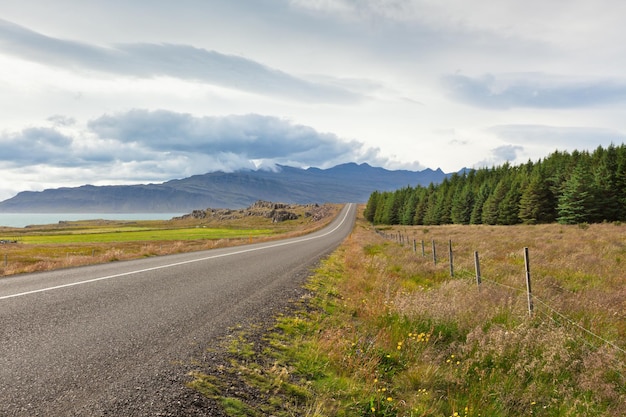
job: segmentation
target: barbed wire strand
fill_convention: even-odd
[[[570,319],[556,311],[540,301],[547,309],[564,318],[565,322],[557,320],[554,316],[549,314],[549,311],[542,311],[538,309],[537,311],[552,322],[559,326],[564,326],[564,324],[569,323],[588,332],[588,330],[572,322]],[[611,362],[619,376],[624,379],[625,374],[619,369],[623,369],[625,362],[615,355],[615,357],[605,356],[609,362]],[[574,335],[570,330],[570,334],[580,342],[588,346],[593,349],[599,348],[581,335]],[[616,346],[610,342],[596,335],[596,338],[603,341],[607,345],[619,351],[624,351],[618,346]]]
[[[619,351],[622,353],[626,354],[626,350],[622,348],[613,342],[606,339],[586,328],[582,326],[563,314],[558,311],[539,298],[533,295],[533,300],[539,303],[552,312],[557,315],[564,320],[583,331]]]
[[[517,292],[524,293],[528,290],[525,289],[511,286],[492,280],[484,277],[480,277],[482,282],[486,282],[500,286]]]
[[[555,309],[539,298],[533,293],[533,300],[537,302],[563,319],[572,325],[610,346],[620,352],[626,355],[626,350],[614,343],[600,336],[569,318]],[[481,276],[481,281],[486,282],[521,293],[526,293],[526,289],[510,286]],[[460,278],[470,278],[470,273]]]

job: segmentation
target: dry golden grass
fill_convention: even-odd
[[[539,314],[551,314],[551,308],[586,326],[590,331],[602,334],[622,346],[626,346],[626,277],[623,272],[626,255],[626,225],[616,224],[594,224],[583,227],[552,224],[529,226],[453,226],[401,228],[393,230],[408,235],[410,240],[428,240],[426,260],[421,257],[421,246],[418,242],[417,261],[405,264],[409,268],[419,268],[421,273],[430,270],[434,274],[449,273],[448,244],[452,241],[455,276],[465,278],[472,283],[475,278],[474,251],[479,253],[481,273],[484,282],[483,289],[488,290],[491,297],[514,297],[520,311],[526,309],[524,247],[529,247],[530,271],[535,308]],[[436,242],[439,261],[437,266],[427,265],[430,260],[432,239]],[[516,288],[520,291],[509,291],[508,287]],[[495,281],[507,287],[497,286]]]
[[[384,234],[404,234],[404,245],[375,233],[372,227],[360,219],[352,235],[334,256],[327,261],[313,282],[326,313],[315,318],[316,344],[332,365],[320,380],[313,382],[318,400],[316,408],[325,407],[327,415],[342,415],[401,416],[603,416],[626,415],[626,378],[624,349],[626,345],[626,282],[622,270],[626,248],[626,225],[600,224],[583,227],[556,225],[522,226],[458,226],[385,228]],[[524,246],[529,248],[535,306],[534,315],[529,318],[525,288]],[[480,292],[475,282],[474,251],[479,251],[483,281]],[[450,278],[448,244],[451,239],[453,245],[455,276]],[[433,264],[431,241],[436,241],[439,262]],[[426,256],[421,254],[421,240],[425,240]],[[412,239],[417,239],[417,254],[413,250]]]

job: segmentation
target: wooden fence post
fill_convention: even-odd
[[[425,243],[423,239],[421,241],[422,256],[425,257]]]
[[[413,239],[413,252],[416,253],[417,249],[416,239]]]
[[[533,308],[533,303],[531,287],[530,269],[529,262],[529,254],[528,247],[525,247],[524,250],[526,277],[527,290],[528,304],[529,315],[532,316],[534,307]]]
[[[436,249],[435,241],[433,238],[432,243],[432,247],[433,261],[435,265],[437,264]]]
[[[450,272],[450,276],[453,277],[454,277],[454,268],[453,255],[452,242],[453,241],[449,240],[449,254]]]
[[[475,266],[476,276],[476,280],[479,291],[480,291],[481,285],[481,276],[480,269],[479,256],[477,251],[475,251],[474,254]]]

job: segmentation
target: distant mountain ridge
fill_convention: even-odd
[[[264,170],[243,170],[230,173],[215,172],[168,181],[160,184],[148,184],[105,186],[84,185],[79,187],[48,189],[38,192],[27,191],[21,192],[14,197],[0,202],[0,212],[40,213],[139,212],[189,212],[195,209],[214,208],[244,208],[258,200],[263,200],[299,204],[317,203],[366,202],[373,191],[389,191],[408,186],[424,185],[441,182],[448,175],[439,169],[418,171],[398,170],[393,171],[365,164],[347,163],[327,169],[312,168],[304,169],[285,166],[278,166],[276,171]]]

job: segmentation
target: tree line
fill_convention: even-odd
[[[507,163],[496,167],[466,170],[451,175],[438,184],[432,183],[428,186],[405,187],[395,191],[373,192],[370,196],[364,212],[366,219],[376,224],[429,225],[454,224],[478,224],[501,225],[552,223],[572,224],[621,221],[626,220],[626,145],[599,147],[593,151],[556,151],[545,159],[516,166]]]

